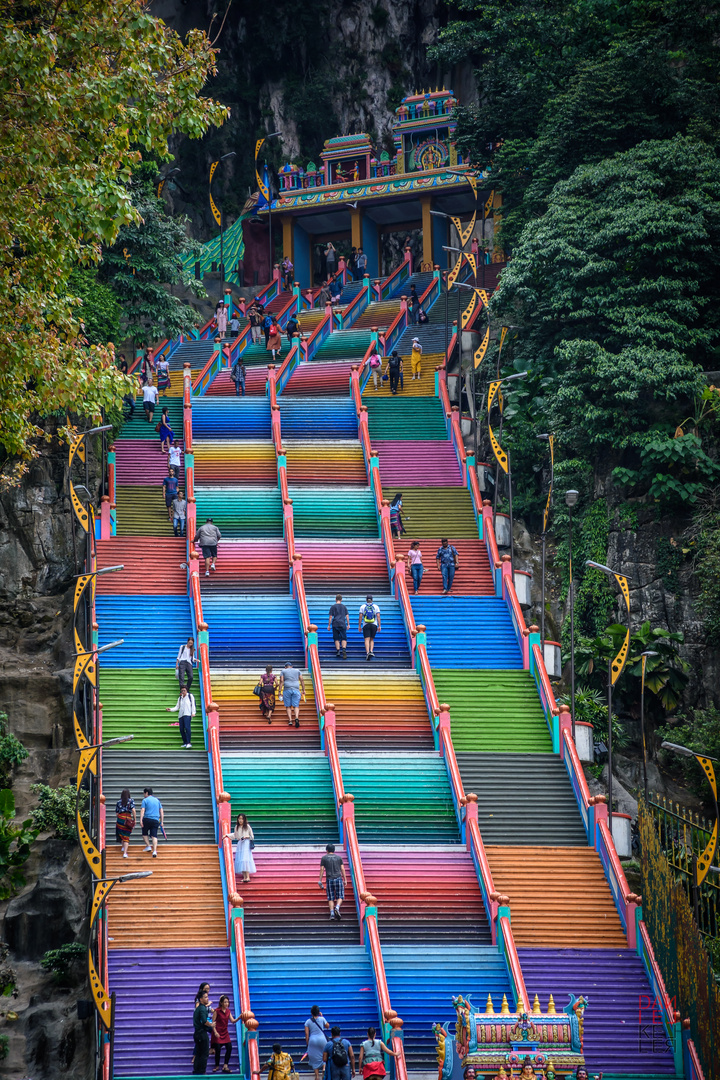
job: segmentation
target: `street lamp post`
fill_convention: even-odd
[[[575,645],[574,622],[574,581],[572,551],[573,536],[572,531],[572,511],[578,500],[579,494],[577,490],[571,489],[565,492],[565,499],[569,514],[569,587],[571,635],[571,716],[573,741],[575,741],[576,731],[575,702]]]
[[[494,497],[493,526],[495,521],[499,480],[499,470],[502,469],[508,477],[508,493],[511,567],[514,563],[513,517],[512,498],[512,484],[510,454],[501,447],[503,411],[501,387],[508,382],[526,378],[529,372],[523,371],[491,382],[488,390],[487,413],[489,439],[496,461],[496,477]],[[490,415],[496,395],[501,411],[499,438],[496,437],[490,424]]]
[[[715,821],[711,837],[701,855],[697,856],[693,849],[692,860],[693,882],[693,903],[696,925],[700,930],[699,907],[700,888],[711,869],[715,873],[720,873],[720,869],[711,865],[717,848],[718,832],[718,813],[717,784],[713,762],[718,762],[717,758],[694,751],[687,747],[667,741],[663,741],[660,747],[672,751],[681,756],[695,758],[703,769],[709,782],[714,801],[715,815]]]
[[[268,171],[268,182],[267,187],[259,174],[258,169],[258,158],[260,150],[265,142],[270,139],[281,136],[281,132],[277,131],[266,135],[256,141],[255,154],[255,169],[258,188],[265,198],[268,206],[269,246],[270,264],[270,280],[272,280],[274,264],[274,256],[272,236],[272,220],[271,216],[272,212],[272,193],[270,187],[270,179]]]
[[[543,517],[543,525],[541,537],[542,549],[541,558],[542,562],[541,579],[541,643],[544,656],[545,626],[545,585],[546,563],[546,535],[553,492],[554,476],[554,435],[546,433],[538,435],[538,439],[547,441],[549,445],[550,457],[550,476],[548,494]]]
[[[647,658],[659,655],[656,651],[646,650],[641,655],[641,709],[640,714],[642,747],[643,755],[643,769],[644,795],[646,806],[648,802],[647,752],[644,718],[645,679]]]
[[[224,224],[224,210],[221,206],[219,210],[214,200],[212,194],[212,182],[214,174],[218,166],[221,162],[234,156],[236,156],[235,152],[229,152],[216,161],[211,164],[209,176],[209,199],[212,212],[214,217],[220,228],[220,268],[221,286],[224,287],[225,279],[224,257],[223,248]]]
[[[626,663],[629,649],[630,630],[628,625],[623,643],[615,658],[609,657],[608,662],[608,817],[610,833],[612,838],[612,821],[613,817],[612,802],[612,693],[613,687],[621,675]],[[615,579],[620,589],[625,602],[628,619],[630,613],[628,580],[626,576],[618,573],[606,566],[588,559],[584,565],[598,569]]]

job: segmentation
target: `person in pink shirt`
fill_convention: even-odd
[[[419,541],[413,541],[408,552],[408,561],[414,585],[414,594],[418,593],[421,581],[424,571]]]

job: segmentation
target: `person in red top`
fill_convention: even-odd
[[[229,1063],[232,1051],[232,1042],[228,1027],[230,1023],[236,1024],[239,1018],[233,1018],[229,1005],[229,996],[221,995],[218,1006],[214,1011],[212,1019],[213,1029],[211,1040],[211,1047],[215,1053],[215,1064],[214,1073],[220,1072],[220,1057],[222,1048],[225,1047],[225,1058],[222,1072],[230,1073]]]

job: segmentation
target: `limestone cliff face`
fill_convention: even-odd
[[[220,154],[234,151],[237,156],[225,163],[216,180],[229,222],[238,214],[249,192],[255,189],[253,158],[256,138],[268,132],[281,131],[282,143],[268,143],[263,151],[275,167],[290,159],[317,161],[325,138],[365,130],[379,149],[392,150],[391,128],[394,110],[404,94],[431,86],[449,84],[464,103],[476,94],[470,69],[443,72],[427,60],[427,47],[436,41],[438,30],[447,17],[447,8],[437,0],[347,0],[339,5],[322,0],[303,7],[292,0],[279,0],[270,7],[243,2],[231,5],[218,40],[218,75],[207,90],[230,107],[231,116],[224,126],[199,142],[179,141],[175,148],[182,173],[178,176],[179,186],[171,192],[174,207],[190,215],[194,235],[203,240],[215,232],[207,201],[207,175],[210,162]],[[180,33],[199,25],[215,36],[225,13],[225,5],[209,0],[156,0],[152,10]]]

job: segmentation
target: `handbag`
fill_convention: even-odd
[[[249,846],[251,851],[255,849],[255,843],[254,839],[250,839]]]
[[[259,697],[261,693],[262,688],[262,684],[258,683],[253,689],[253,694]]]

